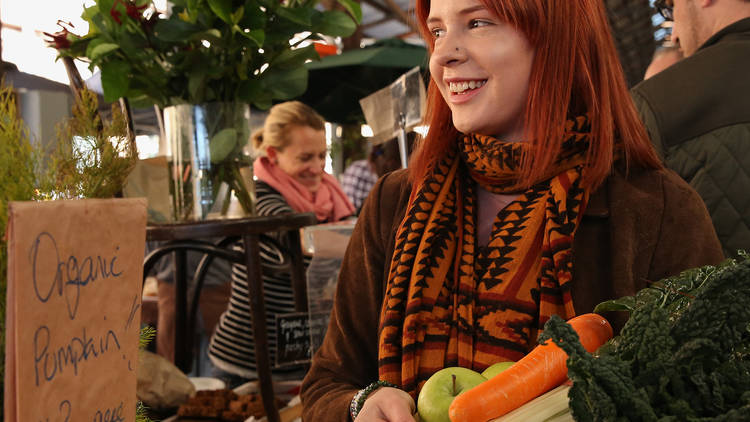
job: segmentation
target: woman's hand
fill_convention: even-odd
[[[418,417],[416,414],[416,406],[413,400],[409,394],[397,388],[385,387],[381,387],[373,393],[365,400],[364,404],[355,421],[356,422],[418,422]]]

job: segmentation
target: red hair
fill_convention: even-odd
[[[577,114],[588,113],[591,121],[591,143],[588,153],[584,184],[593,188],[599,186],[611,172],[616,137],[627,164],[649,168],[662,168],[661,162],[650,141],[630,97],[601,0],[480,0],[489,10],[524,34],[536,52],[529,80],[529,90],[524,117],[525,137],[534,152],[523,163],[518,188],[526,188],[541,177],[545,169],[553,163],[561,148],[564,126],[569,113]],[[411,180],[422,180],[434,162],[443,158],[455,145],[458,132],[452,122],[451,112],[432,79],[429,85],[425,120],[430,129],[411,158]],[[426,25],[431,0],[416,0],[416,14],[421,33],[431,54],[434,48],[434,40]]]

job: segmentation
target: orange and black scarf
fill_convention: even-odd
[[[480,371],[498,361],[519,359],[536,343],[536,335],[551,315],[557,314],[566,319],[575,315],[569,286],[572,276],[572,241],[589,194],[581,186],[583,165],[589,142],[590,124],[584,116],[568,121],[562,151],[547,176],[522,193],[496,216],[489,245],[480,248],[475,242],[476,184],[494,193],[504,193],[517,181],[522,155],[528,153],[528,144],[504,142],[485,136],[461,136],[457,150],[434,166],[413,194],[398,232],[380,321],[379,340],[379,379],[396,384],[415,397],[423,382],[439,369],[451,366],[462,366]]]

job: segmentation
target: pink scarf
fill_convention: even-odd
[[[319,221],[331,222],[340,220],[353,214],[355,209],[341,188],[337,180],[329,174],[324,172],[321,185],[316,192],[312,192],[307,188],[270,161],[267,157],[260,157],[254,161],[254,176],[267,183],[281,194],[292,208],[298,212],[314,212]]]

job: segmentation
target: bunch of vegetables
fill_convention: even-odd
[[[574,330],[559,318],[553,318],[547,324],[539,341],[551,340],[568,354],[568,376],[573,382],[569,395],[569,405],[575,420],[583,421],[750,421],[750,272],[750,256],[742,253],[739,260],[728,260],[717,266],[708,266],[686,271],[677,276],[666,279],[629,297],[604,303],[597,307],[596,312],[619,310],[632,312],[620,335],[599,350],[596,358],[582,347]]]
[[[566,353],[554,344],[540,344],[515,364],[488,380],[458,395],[450,405],[449,414],[451,422],[471,422],[486,421],[503,415],[518,408],[538,396],[566,382]],[[613,336],[611,325],[601,316],[596,314],[584,314],[568,320],[568,326],[576,337],[577,344],[585,351],[595,351]],[[567,410],[567,400],[554,397],[550,399],[541,401],[540,408],[548,407],[544,412],[552,412],[547,416],[553,416],[561,410]],[[537,413],[536,406],[531,409],[526,409],[513,420],[528,422],[528,416],[542,420]],[[554,403],[554,409],[549,407],[550,402]]]

